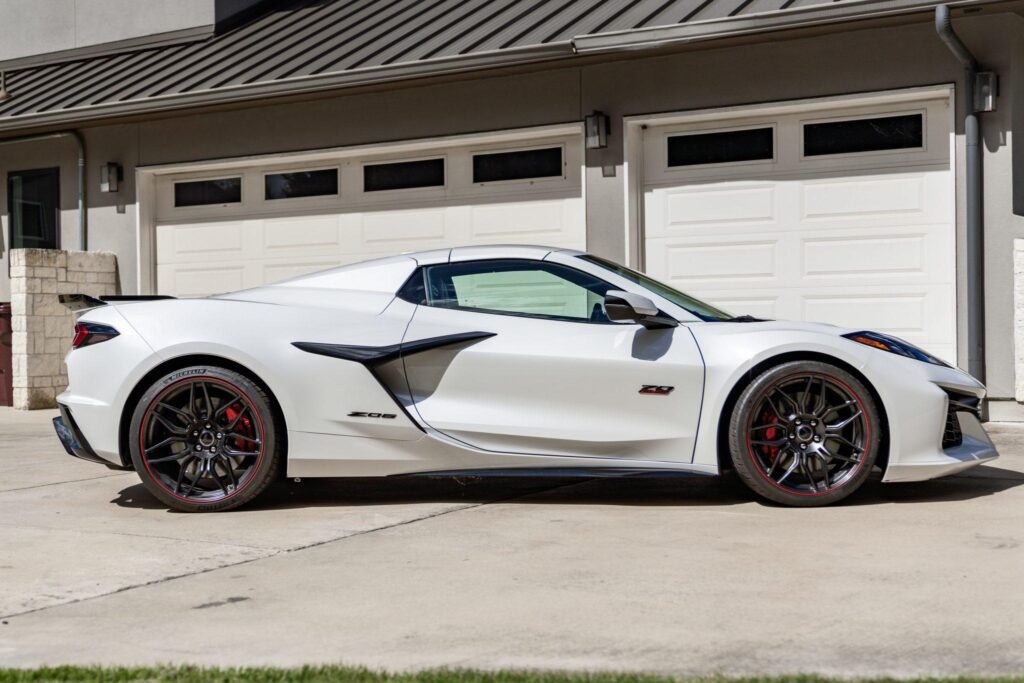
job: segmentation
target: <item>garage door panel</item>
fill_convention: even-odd
[[[808,179],[801,182],[801,221],[809,225],[833,224],[838,226],[853,225],[864,227],[879,225],[908,225],[944,222],[948,221],[951,204],[949,197],[949,168],[908,173],[890,174],[844,178]]]
[[[741,183],[724,183],[719,184],[678,189],[666,189],[661,194],[665,219],[664,226],[666,234],[682,232],[695,226],[711,223],[747,224],[756,223],[769,224],[778,220],[775,211],[777,186],[760,184],[752,185]]]
[[[444,209],[427,209],[415,211],[383,211],[362,213],[360,231],[362,244],[374,249],[386,249],[388,244],[406,244],[410,242],[442,242],[446,234],[447,221]]]
[[[302,216],[296,217],[265,219],[262,223],[265,250],[278,253],[293,250],[304,250],[314,247],[336,250],[341,247],[340,229],[337,216]]]
[[[855,217],[859,219],[867,215],[890,217],[897,221],[904,217],[896,218],[898,214],[924,214],[924,177],[894,177],[877,176],[870,178],[847,178],[803,183],[803,214],[806,219],[837,218]]]
[[[200,266],[185,267],[174,265],[158,266],[158,281],[169,290],[176,292],[176,296],[199,296],[208,293],[210,287],[216,287],[215,291],[234,291],[247,288],[246,267],[221,262]]]
[[[220,223],[203,223],[174,226],[160,226],[157,231],[157,242],[159,250],[175,259],[186,256],[191,257],[218,254],[221,259],[225,253],[242,254],[244,247],[246,226],[244,221],[232,221]]]
[[[470,208],[470,239],[491,242],[513,239],[547,244],[550,240],[563,241],[578,223],[582,202],[578,200],[553,200],[477,205]]]
[[[948,267],[948,258],[936,258],[944,245],[937,245],[935,237],[926,233],[898,235],[888,232],[879,236],[863,235],[809,237],[802,240],[802,251],[803,275],[807,285],[820,286],[824,280],[842,281],[851,278],[862,278],[871,277],[873,281],[890,281],[895,284],[909,280],[918,281],[932,279],[943,281],[948,279],[943,272],[943,266]]]
[[[737,280],[747,281],[776,282],[779,276],[778,242],[774,240],[736,240],[715,242],[701,241],[666,240],[649,243],[649,263],[659,263],[662,279],[682,288],[699,286],[714,283],[724,283],[731,288]]]
[[[955,358],[955,272],[953,184],[947,157],[935,146],[950,137],[943,116],[928,116],[928,149],[880,154],[800,157],[801,123],[806,117],[789,113],[770,122],[776,130],[775,164],[727,164],[707,171],[698,168],[666,169],[663,151],[666,130],[685,133],[685,126],[653,127],[645,131],[645,149],[656,156],[645,159],[644,222],[644,268],[653,276],[734,313],[747,313],[761,317],[818,321],[890,331],[918,343],[945,358]],[[814,115],[818,118],[841,119],[855,114],[837,110]],[[720,129],[740,128],[745,122],[738,116]],[[944,103],[926,105],[930,111],[944,110]],[[709,131],[707,121],[695,125],[694,130]]]

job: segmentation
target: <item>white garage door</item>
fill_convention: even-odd
[[[955,361],[955,242],[948,99],[891,105],[671,126],[649,127],[644,133],[645,268],[651,275],[738,314],[747,313],[766,318],[811,320],[890,332],[915,343],[948,360]]]
[[[474,244],[529,243],[580,249],[585,248],[585,223],[581,184],[582,153],[580,135],[561,136],[440,146],[436,144],[389,153],[370,151],[317,158],[316,162],[277,164],[271,161],[193,173],[162,175],[157,178],[156,264],[158,292],[180,296],[198,296],[247,288],[338,265],[403,252]]]

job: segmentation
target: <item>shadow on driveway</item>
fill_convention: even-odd
[[[493,476],[309,479],[299,483],[288,481],[274,485],[244,510],[258,510],[344,506],[392,505],[420,503],[489,503],[496,502],[559,505],[686,506],[728,506],[754,502],[771,507],[775,504],[758,499],[731,473],[718,477],[652,473],[620,477],[574,478]],[[878,476],[867,482],[862,489],[838,505],[867,505],[970,500],[997,494],[1024,484],[1024,473],[990,466],[981,466],[961,475],[923,482],[883,485]],[[121,490],[112,503],[124,507],[146,509],[164,509],[164,505],[151,496],[140,483]]]

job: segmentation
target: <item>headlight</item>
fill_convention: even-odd
[[[862,331],[841,335],[852,341],[885,351],[924,362],[951,368],[949,364],[919,348],[909,343],[897,338],[871,331]]]

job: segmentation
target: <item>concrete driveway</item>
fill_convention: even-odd
[[[221,515],[182,515],[163,510],[131,474],[113,472],[65,456],[50,428],[51,413],[20,413],[0,408],[0,667],[84,663],[123,664],[288,665],[337,662],[395,669],[435,666],[637,670],[683,674],[816,672],[840,675],[989,673],[1024,672],[1024,427],[989,425],[1004,458],[963,475],[924,484],[882,485],[874,482],[843,506],[813,510],[784,509],[756,502],[733,478],[638,478],[614,480],[466,480],[334,481],[279,485],[259,506]]]

